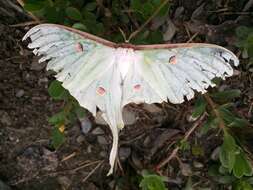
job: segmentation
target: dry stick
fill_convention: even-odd
[[[181,140],[186,141],[187,141],[190,136],[194,131],[202,122],[206,115],[207,114],[204,114],[194,123],[193,128],[192,126],[188,132],[187,130],[187,132],[183,139]],[[157,171],[168,163],[176,156],[179,150],[179,146],[177,146],[172,152],[169,157],[164,160],[160,163],[158,165],[156,168]]]
[[[169,1],[170,0],[164,0],[160,5],[150,17],[146,20],[144,24],[143,24],[136,30],[132,33],[130,35],[127,41],[125,42],[128,42],[140,32],[144,29],[147,24],[157,15],[160,11]]]
[[[30,12],[28,12],[30,17],[34,20],[38,22],[39,24],[40,22],[40,20],[34,15]],[[24,1],[22,0],[17,0],[18,3],[23,7],[24,7]]]
[[[88,175],[81,181],[84,182],[100,167],[103,162],[102,160]]]

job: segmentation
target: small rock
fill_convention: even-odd
[[[204,166],[201,162],[195,161],[194,160],[193,165],[194,167],[199,169],[204,167]]]
[[[103,136],[97,136],[97,140],[99,144],[103,145],[107,145],[109,143],[105,137]]]
[[[81,124],[81,129],[82,133],[87,134],[90,130],[92,127],[92,125],[88,117],[83,118],[79,119]]]
[[[31,70],[39,71],[45,68],[46,66],[46,62],[39,63],[38,60],[39,58],[38,57],[34,57],[32,63],[30,67]]]
[[[163,110],[156,105],[154,104],[143,104],[143,109],[153,114],[156,113],[161,113],[162,111]]]
[[[119,152],[119,156],[120,160],[124,161],[130,156],[131,152],[131,148],[129,147],[120,147]]]
[[[179,6],[181,7],[176,8],[174,15],[174,19],[178,19],[183,16],[184,10],[185,10],[183,6]]]
[[[102,158],[106,158],[107,156],[107,152],[106,151],[101,151],[99,154]]]
[[[130,111],[127,109],[123,109],[123,120],[125,125],[133,125],[136,121],[136,117],[135,113]],[[102,112],[98,112],[95,118],[95,123],[102,125],[108,125],[102,117]]]
[[[58,183],[65,189],[68,189],[70,187],[71,183],[71,181],[68,177],[64,176],[59,176],[57,179]]]
[[[77,143],[81,144],[85,141],[85,137],[83,135],[79,135],[76,140],[77,142]]]
[[[169,19],[168,21],[167,19],[168,25],[168,26],[164,34],[163,35],[163,40],[166,41],[170,41],[173,37],[175,34],[177,30],[177,29],[173,22]]]
[[[214,149],[211,155],[211,159],[215,161],[217,161],[219,158],[220,147],[218,147]]]
[[[0,109],[0,122],[5,125],[10,126],[12,124],[11,119],[8,113],[4,111],[1,111]]]
[[[130,111],[127,109],[123,109],[123,120],[125,125],[133,125],[136,121],[136,114],[135,113]]]
[[[95,135],[103,135],[104,133],[103,129],[99,128],[101,127],[97,127],[93,130],[92,131],[91,133]]]
[[[192,171],[190,165],[186,163],[180,163],[180,167],[182,174],[182,175],[187,176],[191,176],[192,175]]]
[[[25,94],[25,91],[22,89],[18,90],[16,93],[16,97],[20,98],[21,97]]]

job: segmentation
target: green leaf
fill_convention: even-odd
[[[234,166],[235,162],[235,157],[237,153],[237,146],[234,139],[230,134],[226,133],[224,135],[224,140],[222,146],[220,148],[219,157],[221,162],[224,167],[228,168],[229,172],[231,172]]]
[[[219,123],[219,119],[216,117],[209,116],[207,119],[207,120],[203,125],[203,127],[201,127],[201,134],[205,134],[212,128],[217,128],[217,127]]]
[[[84,31],[87,31],[87,27],[82,23],[76,23],[72,25],[73,28]]]
[[[252,168],[250,164],[246,158],[243,152],[241,150],[240,153],[236,155],[235,165],[233,169],[233,174],[238,178],[240,178],[245,175],[246,176],[251,176],[252,174]]]
[[[55,149],[57,149],[64,143],[65,139],[64,133],[63,133],[60,131],[58,126],[55,126],[52,131],[52,138],[51,136],[52,140],[52,144]]]
[[[241,91],[237,89],[232,89],[234,90],[229,90],[213,93],[209,95],[213,98],[214,98],[215,101],[224,102],[231,100],[237,97],[240,97],[241,93]]]
[[[157,30],[158,31],[150,31],[149,35],[148,35],[147,39],[149,43],[161,43],[163,40],[163,36],[161,32]]]
[[[163,177],[153,174],[146,174],[148,175],[144,175],[142,180],[141,181],[139,185],[142,189],[143,190],[166,190],[166,189],[165,185],[163,181]]]
[[[251,31],[251,29],[245,26],[241,26],[236,28],[236,33],[237,37],[242,38],[240,39],[245,39]]]
[[[193,119],[194,118],[197,118],[203,114],[205,112],[207,104],[203,97],[204,96],[200,96],[195,102],[194,109],[192,110],[194,110],[192,114]]]
[[[58,112],[60,113],[55,114],[49,118],[48,117],[48,121],[50,124],[57,125],[64,124],[65,122],[65,115],[63,111],[62,112]]]
[[[68,94],[67,90],[64,89],[59,81],[55,80],[56,81],[51,82],[49,87],[48,89],[49,95],[53,98],[57,100],[63,99]]]
[[[73,109],[75,109],[75,112],[78,117],[79,118],[83,118],[86,114],[87,113],[85,109],[82,107],[78,105],[79,106],[77,106]]]
[[[238,180],[237,183],[236,182],[233,186],[233,190],[253,190],[253,188],[250,183],[249,183],[245,180]]]
[[[67,16],[73,20],[79,21],[82,20],[82,16],[79,10],[73,7],[68,7],[66,10],[66,12]]]
[[[230,152],[228,151],[222,146],[219,153],[219,158],[221,162],[222,166],[228,168],[230,172],[231,172],[234,166],[235,160],[235,154],[234,152]]]
[[[29,12],[38,11],[44,8],[45,4],[44,0],[27,0],[26,2],[25,0],[24,9],[27,11],[31,11]]]
[[[96,9],[97,5],[97,3],[95,2],[89,2],[91,3],[87,3],[85,6],[85,9],[88,11],[94,11]]]

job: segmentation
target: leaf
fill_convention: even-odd
[[[55,114],[48,119],[48,122],[53,125],[58,125],[66,123],[65,122],[65,115],[63,111],[62,112],[58,112],[60,113]]]
[[[237,149],[237,146],[233,137],[227,133],[225,133],[224,136],[224,140],[222,145],[220,149],[219,156],[221,162],[224,167],[228,168],[228,169],[230,173],[233,169],[235,162],[235,157]]]
[[[59,127],[57,126],[55,126],[52,131],[52,144],[55,149],[57,149],[64,143],[65,139],[64,133],[62,133],[59,129],[60,125]]]
[[[82,16],[79,10],[73,7],[68,7],[66,10],[66,12],[67,16],[73,20],[79,21],[82,20]]]
[[[246,176],[251,176],[252,174],[252,168],[250,164],[246,158],[243,152],[241,150],[240,153],[236,155],[235,165],[233,169],[233,174],[238,178],[240,178],[245,175]]]
[[[85,9],[88,11],[94,11],[96,9],[97,5],[97,3],[95,2],[89,2],[91,3],[87,3],[85,6]]]
[[[84,31],[87,31],[87,27],[82,23],[76,23],[72,25],[73,28]]]
[[[44,8],[45,4],[43,0],[26,0],[24,5],[24,9],[27,11],[33,12],[34,11],[38,11]]]
[[[240,97],[241,93],[241,91],[237,89],[232,89],[234,90],[229,90],[213,93],[209,95],[213,98],[214,98],[215,101],[223,102],[231,100],[237,97]]]
[[[194,110],[192,114],[193,119],[194,118],[197,118],[203,114],[205,112],[207,104],[203,97],[204,96],[200,96],[195,102],[194,109],[192,110]]]
[[[48,90],[50,96],[55,99],[58,100],[62,99],[68,94],[66,89],[64,89],[59,81],[55,80],[56,81],[51,82],[49,87]]]
[[[241,181],[243,180],[238,180],[237,183],[236,182],[233,186],[233,190],[253,190],[253,188],[250,183],[245,180]]]
[[[250,28],[249,28],[245,26],[241,26],[236,28],[236,33],[237,37],[242,38],[240,39],[245,39],[245,36],[246,38],[251,31]]]
[[[141,181],[139,185],[142,189],[143,190],[166,190],[166,189],[165,185],[163,181],[163,177],[153,174],[146,174],[148,175],[144,175],[142,180]]]

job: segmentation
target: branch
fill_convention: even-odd
[[[195,130],[199,125],[200,127],[200,125],[204,119],[206,115],[207,114],[203,114],[194,124],[193,127],[190,128],[186,133],[183,139],[181,140],[183,141],[187,141],[190,136]],[[166,158],[166,159],[159,163],[157,167],[156,168],[157,171],[168,163],[174,158],[175,158],[180,148],[179,147],[178,145],[172,152],[169,157]]]
[[[155,11],[145,22],[145,23],[142,24],[138,29],[131,33],[127,41],[125,42],[128,42],[140,32],[144,29],[149,22],[157,15],[160,11],[169,1],[170,0],[164,0],[160,5]]]
[[[218,119],[219,120],[219,124],[220,130],[221,128],[224,132],[225,130],[225,125],[224,121],[221,116],[219,112],[216,107],[217,107],[216,105],[207,93],[203,95],[207,102],[209,104],[215,115]]]

